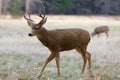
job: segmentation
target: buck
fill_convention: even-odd
[[[91,55],[90,53],[86,51],[88,44],[90,41],[90,36],[88,32],[88,31],[82,29],[72,28],[68,29],[64,29],[48,30],[43,27],[43,25],[46,23],[47,19],[47,18],[44,13],[44,15],[40,15],[38,16],[42,18],[40,22],[37,24],[30,18],[30,14],[28,14],[28,13],[24,15],[24,17],[27,21],[28,25],[30,26],[32,30],[31,33],[27,34],[30,36],[36,36],[41,42],[41,43],[49,49],[51,53],[44,63],[44,64],[41,70],[37,75],[39,76],[37,77],[41,77],[46,66],[49,62],[55,58],[56,62],[57,69],[58,73],[58,76],[60,76],[60,63],[59,65],[60,61],[59,62],[60,58],[60,53],[61,51],[65,51],[75,49],[80,53],[81,53],[83,60],[84,61],[82,69],[82,73],[84,72],[86,65],[87,60],[89,65],[89,70],[91,67]]]
[[[92,37],[96,35],[98,35],[98,37],[101,33],[105,33],[107,38],[109,35],[108,36],[109,28],[108,26],[99,26],[101,27],[96,27],[92,33]]]

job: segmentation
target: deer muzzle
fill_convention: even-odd
[[[28,33],[28,36],[31,36],[29,37],[33,36],[35,36],[30,33]]]

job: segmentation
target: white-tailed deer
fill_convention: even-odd
[[[101,33],[105,33],[108,38],[109,34],[108,36],[109,28],[108,26],[99,26],[101,27],[96,27],[92,33],[92,37],[96,35],[98,35],[98,37]]]
[[[90,53],[86,51],[88,44],[90,41],[90,36],[88,32],[88,31],[81,29],[76,28],[66,29],[49,30],[45,29],[42,25],[46,23],[47,17],[44,15],[40,15],[38,16],[42,18],[42,20],[37,24],[31,19],[30,18],[30,13],[29,15],[28,13],[24,15],[24,17],[27,21],[28,25],[30,26],[32,30],[31,33],[27,34],[30,36],[37,36],[38,40],[40,40],[43,45],[47,47],[50,51],[51,53],[47,59],[46,60],[41,70],[38,74],[38,77],[41,77],[46,66],[49,62],[55,58],[56,62],[57,69],[58,73],[58,76],[60,76],[60,67],[59,63],[60,57],[60,52],[63,51],[75,49],[80,53],[81,53],[84,63],[83,65],[82,72],[83,74],[86,65],[87,59],[89,64],[89,70],[91,67],[91,55]],[[27,16],[28,14],[28,18]]]

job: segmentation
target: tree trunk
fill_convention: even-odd
[[[26,11],[29,12],[30,12],[30,1],[32,0],[26,0]]]
[[[1,7],[2,1],[0,0],[0,18],[2,14],[2,5]]]

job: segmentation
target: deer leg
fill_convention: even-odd
[[[57,53],[55,58],[56,62],[57,69],[58,73],[58,76],[60,76],[60,64],[59,66],[60,57],[59,53]]]
[[[56,54],[57,53],[51,53],[50,55],[46,60],[41,70],[38,74],[38,77],[41,77],[44,70],[46,66],[51,60],[55,58]]]
[[[86,55],[86,56],[88,60],[89,68],[90,70],[91,68],[91,55],[88,51]]]
[[[88,60],[89,68],[89,73],[90,77],[94,77],[93,73],[91,69],[91,55],[88,51],[86,55],[86,56]]]
[[[86,51],[79,49],[81,48],[76,48],[76,49],[80,54],[81,52],[81,54],[83,58],[84,64],[83,63],[82,74],[84,72],[87,60],[86,59]]]
[[[106,36],[108,37],[109,36],[107,31],[106,33],[105,31]]]

